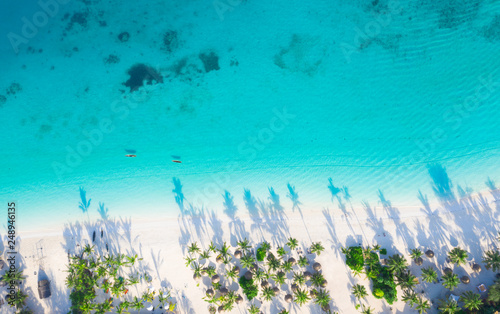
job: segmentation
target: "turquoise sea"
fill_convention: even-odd
[[[245,214],[244,189],[248,189],[256,198],[267,201],[273,190],[286,210],[293,208],[287,184],[295,187],[304,211],[333,206],[329,180],[359,208],[363,201],[376,205],[386,198],[408,216],[419,213],[419,190],[438,208],[435,186],[447,186],[456,194],[478,193],[500,180],[500,57],[500,4],[495,1],[470,0],[276,1],[243,0],[187,1],[21,0],[0,3],[1,56],[0,61],[0,201],[5,205],[12,200],[18,201],[18,225],[26,230],[44,229],[87,217],[79,208],[81,186],[92,200],[88,214],[97,218],[100,201],[112,216],[153,219],[178,216],[179,208],[175,196],[184,198],[183,206],[222,211],[226,191],[232,195],[241,214]]]

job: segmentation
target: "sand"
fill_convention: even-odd
[[[378,244],[388,250],[388,255],[401,253],[410,261],[409,250],[413,248],[432,249],[436,255],[432,260],[424,256],[424,264],[420,267],[411,263],[411,272],[420,277],[422,267],[433,265],[441,276],[443,267],[451,267],[459,276],[468,275],[472,279],[469,285],[460,284],[454,293],[458,294],[467,290],[475,291],[478,284],[492,285],[495,273],[483,269],[480,273],[474,273],[469,264],[459,268],[446,263],[446,253],[457,245],[471,253],[468,262],[474,261],[482,265],[481,258],[483,251],[497,247],[497,237],[498,212],[500,208],[499,189],[467,196],[440,208],[429,207],[423,203],[421,208],[410,210],[406,208],[403,215],[387,201],[379,204],[351,204],[342,199],[337,199],[321,208],[309,208],[305,205],[298,204],[294,207],[290,200],[283,200],[282,209],[277,210],[271,202],[256,204],[261,214],[250,216],[242,205],[233,216],[194,208],[186,210],[176,218],[134,220],[118,218],[65,225],[63,230],[38,234],[33,232],[23,234],[20,246],[21,264],[27,277],[25,286],[29,295],[28,304],[37,313],[65,313],[70,305],[68,299],[69,292],[64,285],[68,255],[80,251],[76,244],[91,243],[93,231],[97,229],[96,250],[103,253],[107,242],[111,252],[136,253],[144,259],[136,270],[147,271],[153,278],[151,285],[155,288],[165,287],[172,290],[172,296],[178,305],[177,313],[205,313],[208,305],[202,298],[207,287],[206,280],[197,287],[190,270],[185,267],[183,258],[188,244],[195,241],[205,250],[211,241],[231,243],[233,253],[237,241],[247,237],[255,247],[265,239],[271,243],[274,249],[285,244],[289,237],[298,238],[302,251],[306,252],[311,243],[320,241],[326,249],[320,256],[306,254],[307,258],[323,264],[322,271],[328,283],[327,287],[333,299],[331,308],[342,313],[354,313],[356,301],[350,292],[351,287],[358,283],[365,285],[370,292],[370,282],[363,276],[354,278],[347,266],[340,247],[360,244],[364,246]],[[261,309],[264,313],[276,313],[283,308],[290,309],[290,313],[320,313],[320,307],[311,303],[300,308],[296,305],[289,305],[284,302],[285,292],[288,288],[288,280],[279,296],[271,302],[263,302]],[[369,295],[364,302],[375,308],[377,313],[406,313],[414,311],[400,300],[391,306]],[[414,291],[423,292],[424,298],[435,301],[446,296],[450,292],[439,284],[424,284],[418,284]],[[41,268],[51,280],[52,297],[41,301],[34,295]],[[250,304],[246,300],[240,305],[235,307],[231,313],[245,313],[245,308]],[[142,283],[139,287],[145,290],[149,285]],[[99,233],[101,229],[105,232],[102,239]],[[128,295],[137,294],[134,288]],[[434,305],[430,313],[437,312]],[[297,258],[297,251],[291,254]]]

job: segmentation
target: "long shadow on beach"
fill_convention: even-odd
[[[439,200],[444,208],[450,211],[459,210],[459,205],[452,190],[453,186],[452,182],[449,177],[445,168],[440,164],[437,163],[427,166],[428,172],[432,180],[432,188],[436,196]]]
[[[387,249],[389,255],[394,253],[395,251],[394,245],[394,241],[391,234],[388,232],[384,226],[384,218],[377,216],[376,208],[372,208],[370,204],[366,201],[363,201],[362,204],[364,210],[367,214],[367,218],[366,225],[374,232],[374,236],[371,242],[378,244]]]
[[[295,188],[295,186],[292,186],[289,182],[287,185],[288,191],[287,197],[292,201],[292,211],[298,210],[301,217],[302,221],[310,242],[312,242],[309,231],[305,222],[304,217],[302,211],[300,207],[302,204],[299,200],[299,196]]]
[[[440,215],[438,210],[432,210],[429,203],[428,197],[419,190],[417,197],[423,206],[424,207],[419,209],[425,214],[428,220],[429,225],[427,229],[430,231],[432,241],[430,242],[436,247],[434,248],[439,248],[449,242],[449,238],[447,230],[448,229],[445,223]],[[420,243],[425,243],[424,241]]]
[[[251,238],[246,230],[244,222],[240,218],[236,216],[238,209],[234,202],[234,197],[226,190],[223,196],[224,200],[224,212],[231,220],[229,224],[229,228],[231,236],[230,242],[234,247],[240,241],[246,238]]]
[[[180,179],[174,177],[172,180],[172,181],[174,185],[174,189],[171,191],[174,193],[174,197],[177,204],[182,214],[183,212],[184,214],[184,195],[182,191],[182,185],[180,181]]]
[[[244,195],[243,197],[245,205],[249,214],[250,218],[252,221],[250,228],[251,232],[253,232],[257,230],[259,234],[260,241],[264,241],[264,235],[262,229],[262,218],[260,215],[256,200],[248,189],[244,189]]]
[[[402,222],[399,209],[393,207],[391,202],[386,198],[381,190],[378,190],[378,195],[381,203],[389,219],[393,220],[396,230],[396,236],[402,239],[405,244],[405,246],[409,249],[415,248],[414,235],[410,230],[406,224],[406,223]]]
[[[277,195],[272,187],[268,189],[270,194],[268,198],[271,202],[267,203],[261,200],[257,200],[257,206],[262,214],[264,228],[271,234],[272,243],[277,246],[283,246],[290,234],[286,215],[282,207],[279,202],[279,195]]]
[[[334,252],[337,257],[341,256],[339,247],[340,241],[336,233],[334,220],[331,212],[328,208],[324,208],[322,212],[323,215],[325,220],[325,224],[329,233],[330,237],[331,246],[330,247]]]

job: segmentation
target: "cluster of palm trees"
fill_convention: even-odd
[[[459,300],[463,303],[463,307],[469,311],[474,313],[483,311],[485,304],[480,295],[471,291],[466,291],[460,295]],[[496,250],[489,250],[484,253],[482,262],[485,264],[486,269],[490,269],[495,272],[500,270],[500,253]],[[500,309],[500,282],[498,281],[490,287],[486,301],[493,303],[495,311]],[[438,309],[443,313],[451,314],[460,312],[461,308],[455,300],[448,298],[450,299],[441,300]],[[458,247],[449,252],[448,257],[450,261],[458,265],[465,264],[468,256],[466,252]],[[456,287],[461,280],[464,283],[468,283],[468,277],[464,276],[458,280],[458,277],[454,278],[452,284],[447,284],[447,286]],[[445,269],[445,275],[442,277],[444,281],[446,275],[450,277],[452,273],[450,269]],[[473,266],[473,270],[480,271],[481,267],[476,264]]]
[[[28,295],[22,291],[21,286],[22,281],[26,278],[23,274],[23,271],[16,267],[13,271],[7,271],[4,276],[0,278],[0,282],[10,286],[13,282],[14,290],[14,294],[10,294],[11,297],[7,298],[7,301],[13,308],[14,306],[19,313],[33,313],[29,308],[25,307],[25,301]]]
[[[386,259],[385,263],[387,268],[391,271],[398,286],[403,290],[402,301],[406,302],[410,307],[414,307],[420,314],[425,313],[431,308],[429,301],[424,299],[413,290],[419,282],[418,278],[410,272],[407,261],[401,254],[394,254]],[[480,295],[471,291],[466,291],[459,296],[460,300],[463,304],[463,308],[471,312],[481,311],[484,303]],[[441,280],[443,287],[452,291],[461,283],[467,284],[471,279],[467,276],[458,277],[451,268],[444,268]],[[483,262],[487,268],[495,271],[500,270],[500,253],[495,250],[485,251],[483,258]],[[459,247],[455,247],[448,254],[448,261],[459,266],[467,263],[468,253]],[[451,314],[460,312],[461,308],[455,300],[451,298],[447,298],[439,301],[438,309],[443,313]],[[422,268],[422,281],[428,283],[437,283],[439,280],[437,271],[431,266]],[[490,288],[488,301],[496,303],[500,303],[500,280]],[[368,294],[366,287],[357,283],[352,288],[352,292],[358,301],[365,298]],[[410,255],[416,265],[421,266],[423,263],[423,258],[424,254],[420,249],[412,249]],[[363,249],[363,254],[366,266],[370,269],[369,264],[374,261],[369,255],[378,250],[379,246],[372,248]],[[373,309],[360,303],[355,307],[365,314],[373,313]],[[424,253],[428,258],[434,257],[434,253],[430,250]],[[476,271],[480,271],[481,267],[477,264],[472,267]],[[371,277],[368,271],[366,276]]]
[[[145,307],[145,302],[152,302],[156,297],[156,291],[144,291],[141,297],[127,295],[131,287],[137,285],[143,276],[147,281],[151,279],[147,274],[131,273],[126,274],[124,268],[132,268],[138,261],[143,260],[136,255],[129,256],[124,254],[111,255],[103,256],[96,253],[93,246],[86,244],[79,255],[71,256],[67,271],[66,286],[71,289],[70,298],[72,304],[70,309],[74,313],[94,313],[98,314],[110,312],[111,310],[115,309],[117,313],[126,313],[130,308],[139,311]],[[161,290],[158,293],[158,301],[164,307],[167,302],[170,309],[175,308],[175,304],[168,302],[170,296],[169,291],[165,292]],[[105,300],[102,302],[97,302],[98,292],[103,294]]]
[[[222,312],[232,310],[235,304],[243,303],[243,297],[236,291],[229,288],[230,283],[237,282],[241,275],[256,288],[251,294],[246,295],[250,302],[254,295],[259,297],[262,302],[269,302],[280,296],[284,283],[288,284],[284,299],[288,303],[294,302],[301,306],[312,300],[322,308],[325,312],[329,312],[331,297],[325,288],[327,284],[321,270],[321,264],[314,261],[310,262],[305,256],[300,256],[296,259],[293,252],[298,246],[298,241],[293,238],[289,238],[285,246],[278,247],[273,251],[270,243],[266,242],[261,243],[259,250],[265,251],[265,258],[261,261],[257,260],[254,250],[247,239],[240,241],[231,255],[231,247],[224,243],[218,248],[212,241],[207,250],[200,249],[196,242],[190,244],[187,249],[188,254],[185,258],[186,266],[191,268],[194,273],[193,278],[199,284],[204,275],[211,279],[211,286],[206,291],[205,301],[210,304],[208,309],[210,313]],[[318,242],[311,245],[309,252],[318,256],[325,250],[322,244]],[[251,304],[248,309],[248,313],[259,313],[261,309],[255,304]],[[210,261],[213,252],[215,263]],[[282,310],[284,314],[289,312]]]

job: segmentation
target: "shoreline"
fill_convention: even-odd
[[[231,218],[222,213],[209,213],[193,216],[188,213],[174,217],[155,219],[135,219],[127,218],[67,224],[60,233],[53,233],[22,235],[20,254],[24,257],[22,265],[26,266],[27,286],[36,292],[36,278],[32,272],[44,268],[52,282],[59,310],[69,305],[68,292],[64,284],[66,273],[67,253],[77,253],[76,244],[92,243],[92,230],[105,229],[104,238],[96,241],[96,249],[103,252],[105,242],[110,244],[110,250],[118,252],[135,252],[144,258],[142,269],[149,269],[153,275],[152,287],[168,287],[178,305],[179,313],[191,313],[206,309],[207,303],[203,301],[205,283],[197,287],[192,279],[192,271],[185,267],[183,258],[189,243],[196,242],[205,250],[211,240],[217,243],[226,242],[232,246],[232,252],[237,241],[247,237],[255,248],[264,240],[269,241],[275,248],[284,244],[289,236],[299,239],[299,247],[305,252],[311,242],[321,242],[326,249],[316,260],[323,265],[323,272],[328,282],[327,288],[333,299],[332,308],[343,313],[353,312],[355,303],[351,298],[350,287],[357,283],[370,287],[369,280],[354,277],[345,264],[341,247],[356,245],[364,246],[378,244],[387,249],[389,255],[401,253],[409,259],[409,250],[413,248],[433,249],[437,255],[432,259],[425,259],[423,266],[434,266],[440,272],[445,265],[449,267],[446,261],[446,252],[453,247],[460,246],[469,252],[469,261],[481,262],[482,253],[497,243],[498,208],[481,205],[478,194],[473,197],[462,199],[459,203],[464,207],[453,211],[433,210],[431,216],[421,211],[416,215],[400,215],[395,219],[388,216],[384,207],[378,204],[370,208],[373,215],[365,217],[354,215],[350,208],[344,214],[336,203],[322,209],[305,211],[286,209],[282,212],[270,209],[268,215],[261,216],[237,215]],[[472,289],[478,283],[492,284],[494,276],[490,270],[475,274],[468,265],[459,267],[452,267],[460,275],[468,274],[471,278],[471,285],[461,285],[454,293]],[[369,295],[369,304],[385,313],[395,313],[408,310],[407,305],[399,301],[390,306]],[[440,285],[419,284],[418,288],[426,291],[425,297],[434,301],[443,297],[446,290]],[[278,313],[276,309],[287,306],[282,295],[270,304],[265,301],[261,310],[267,313]],[[54,311],[55,302],[41,302],[34,294],[29,294],[35,308],[43,307],[47,313]],[[42,262],[36,260],[33,247],[44,242],[46,255]],[[301,312],[317,313],[313,304],[302,308]],[[419,275],[420,269],[410,261],[412,273]],[[497,204],[490,193],[487,204]],[[237,313],[244,307],[238,306],[231,313]],[[433,309],[427,313],[436,313]],[[298,255],[294,250],[291,255]]]
[[[440,214],[452,213],[467,210],[461,206],[452,210],[442,207],[438,199],[425,206],[421,203],[420,205],[413,205],[401,206],[397,204],[393,206],[389,200],[389,206],[398,212],[396,217],[389,216],[386,211],[380,210],[377,214],[377,218],[385,220],[427,216]],[[155,213],[162,213],[162,217],[152,218],[140,218],[129,215],[122,215],[111,217],[115,219],[123,218],[128,219],[132,219],[140,224],[146,224],[156,222],[159,220],[167,223],[184,216],[189,216],[189,219],[202,219],[208,214],[213,212],[220,215],[219,220],[226,222],[232,222],[231,218],[224,214],[224,208],[219,208],[214,210],[204,211],[204,215],[195,214],[186,210],[183,214],[178,208],[175,215],[159,211]],[[23,232],[23,238],[29,238],[56,235],[68,224],[78,222],[83,220],[83,223],[89,223],[84,219],[74,221],[54,222],[49,228],[37,229],[30,229]],[[494,194],[500,195],[500,188],[495,190],[485,189],[479,192],[475,192],[456,200],[456,206],[466,200],[478,200],[486,195],[486,199],[490,205],[498,203],[500,207],[500,199],[495,200]],[[373,215],[367,215],[365,207],[360,206],[363,201],[355,209],[351,203],[344,203],[350,205],[346,212],[355,212],[359,221],[367,221],[371,219]],[[336,200],[326,205],[321,207],[323,209],[311,208],[306,209],[300,207],[301,214],[315,215],[320,214],[325,208],[334,207],[339,207],[339,202]],[[244,204],[238,204],[237,217],[244,220],[251,219],[252,216]],[[294,214],[296,209],[288,209],[282,211],[286,214]],[[333,217],[334,220],[340,220],[344,219],[345,213],[341,213],[341,215]],[[385,207],[379,203],[369,206],[374,208],[381,207]],[[423,211],[425,207],[433,211],[430,213]],[[92,222],[103,219],[95,219],[96,215],[94,212]]]

